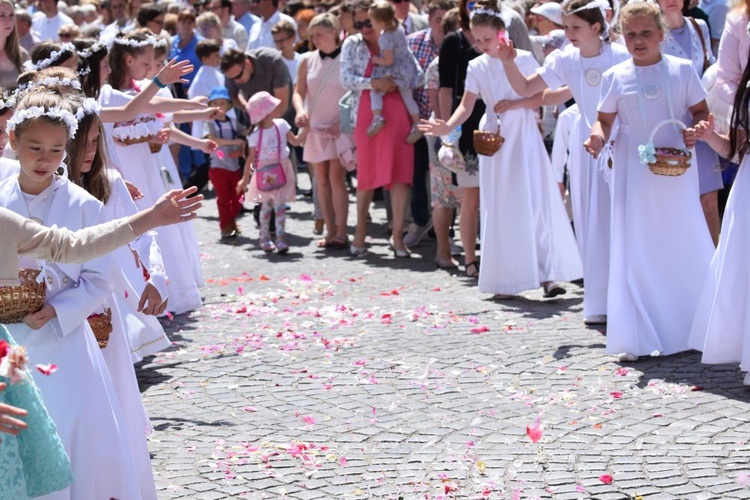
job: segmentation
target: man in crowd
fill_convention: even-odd
[[[24,9],[16,9],[16,27],[20,45],[30,53],[33,47],[41,41],[36,33],[32,29],[32,16]]]
[[[394,7],[396,12],[396,16],[402,23],[404,30],[407,35],[414,32],[423,30],[428,27],[427,19],[421,15],[415,14],[410,11],[411,3],[409,0],[390,0]]]
[[[56,0],[40,0],[39,5],[39,11],[34,14],[32,18],[32,30],[38,34],[41,41],[59,41],[58,32],[61,27],[68,24],[74,24],[73,20],[65,14],[59,12]]]
[[[232,0],[231,4],[232,6],[232,13],[236,21],[243,26],[248,34],[249,34],[252,27],[256,22],[260,22],[260,18],[255,15],[251,11],[252,0]]]
[[[223,36],[224,39],[231,39],[235,41],[240,49],[247,47],[248,33],[244,26],[232,18],[232,0],[211,0],[207,5],[207,10],[214,13],[219,19],[221,23]]]
[[[247,102],[256,92],[267,91],[278,98],[281,102],[272,115],[276,118],[283,117],[290,108],[291,100],[291,79],[286,65],[279,51],[275,49],[259,48],[244,52],[232,49],[225,52],[221,59],[221,70],[226,78],[226,85],[233,103],[235,107],[244,110]]]
[[[296,31],[297,25],[293,18],[280,12],[279,7],[279,0],[260,0],[257,5],[261,20],[253,25],[249,33],[247,48],[249,50],[263,47],[274,48],[274,44],[273,35],[271,31],[274,25],[281,20],[285,20],[292,24]]]

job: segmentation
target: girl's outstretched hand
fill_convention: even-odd
[[[596,160],[603,149],[604,145],[602,138],[598,135],[592,134],[583,144],[584,149]]]
[[[155,223],[154,227],[182,222],[193,219],[196,215],[195,213],[201,205],[200,203],[203,199],[203,195],[198,195],[187,198],[196,193],[198,189],[194,186],[187,189],[172,190],[162,195],[150,209],[153,214]]]
[[[175,58],[171,60],[158,72],[156,76],[161,83],[165,85],[176,83],[188,83],[190,82],[182,77],[193,72],[195,68],[188,60],[179,61]]]
[[[509,62],[514,60],[516,56],[516,51],[513,44],[512,40],[508,39],[498,39],[498,55],[499,59],[503,62]]]
[[[418,129],[426,135],[431,136],[440,136],[447,135],[451,129],[444,120],[437,120],[433,121],[422,119],[418,125]]]
[[[695,138],[699,140],[705,140],[713,133],[715,129],[715,125],[714,118],[713,114],[709,114],[708,121],[703,120],[696,124],[693,128],[695,134]]]

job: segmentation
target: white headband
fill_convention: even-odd
[[[146,40],[140,41],[118,37],[113,40],[115,44],[128,46],[134,48],[142,48],[147,46],[151,46],[156,45],[157,41],[155,37],[149,35]]]
[[[74,138],[78,128],[78,121],[72,113],[58,107],[53,107],[48,109],[38,106],[32,106],[21,110],[17,110],[12,117],[8,120],[7,127],[8,131],[16,130],[17,125],[28,120],[35,119],[44,116],[58,119],[64,122],[68,129],[68,134],[70,139]]]
[[[4,93],[0,99],[0,110],[11,109],[15,107],[16,101],[16,93]]]
[[[486,15],[496,17],[502,19],[503,18],[500,12],[482,7],[480,7],[472,10],[469,15],[470,19],[473,19],[475,15]]]
[[[78,121],[82,120],[86,115],[94,114],[99,115],[101,111],[101,107],[95,98],[85,98],[82,103],[81,107],[77,111],[75,116]]]
[[[611,9],[611,7],[607,0],[594,0],[576,9],[569,12],[564,12],[565,15],[570,15],[586,10],[597,8],[601,10],[604,17],[605,11]]]
[[[75,46],[71,43],[67,42],[62,44],[59,50],[52,52],[48,58],[35,63],[30,60],[25,62],[23,66],[26,71],[31,71],[33,70],[38,71],[51,65],[57,61],[64,53],[69,52],[73,54],[76,54]]]

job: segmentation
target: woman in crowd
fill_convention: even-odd
[[[13,2],[9,0],[0,0],[0,87],[4,89],[9,89],[15,87],[17,77],[22,71],[22,63],[29,59],[28,53],[20,45],[16,27],[15,6]]]
[[[357,148],[358,179],[357,190],[357,225],[353,242],[350,247],[350,253],[355,256],[364,256],[367,251],[365,243],[369,207],[376,187],[385,187],[390,189],[393,216],[391,246],[395,256],[401,258],[410,257],[410,252],[403,243],[404,222],[410,187],[413,178],[414,158],[414,148],[402,140],[410,133],[411,121],[407,110],[394,83],[386,78],[370,79],[373,68],[372,56],[380,53],[378,45],[379,34],[373,27],[367,13],[371,5],[370,0],[358,0],[353,5],[354,27],[359,33],[349,37],[344,42],[341,55],[341,84],[345,89],[353,91],[351,102],[351,117],[355,124],[354,135]],[[373,137],[367,137],[367,128],[372,120],[370,101],[370,89],[384,92],[382,116],[390,123],[381,133]]]

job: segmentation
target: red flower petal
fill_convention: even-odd
[[[603,474],[605,475],[601,475],[599,478],[600,481],[606,484],[610,484],[613,482],[613,478],[612,476],[608,474]]]
[[[58,367],[56,364],[37,364],[36,369],[41,373],[48,376],[52,374],[57,371]]]

